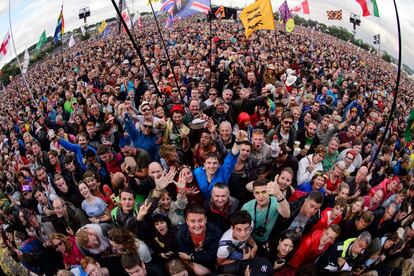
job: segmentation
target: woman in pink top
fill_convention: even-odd
[[[63,261],[66,269],[68,269],[72,266],[76,265],[80,265],[81,260],[84,256],[80,251],[73,236],[66,236],[60,233],[53,233],[50,237],[50,245],[58,252],[63,256]]]

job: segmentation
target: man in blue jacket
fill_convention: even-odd
[[[247,139],[247,133],[243,131],[239,131],[236,136],[236,142],[233,146],[231,150],[227,155],[222,165],[219,165],[219,159],[217,153],[211,153],[207,154],[204,164],[204,166],[196,168],[194,171],[194,175],[196,179],[200,189],[202,195],[205,200],[210,199],[212,190],[216,183],[224,183],[227,185],[232,172],[237,162],[239,151],[239,147],[238,143],[242,142],[243,140]]]
[[[88,144],[88,135],[85,133],[81,133],[76,136],[77,141],[77,144],[73,144],[66,140],[61,138],[59,141],[60,145],[67,150],[74,152],[77,160],[83,171],[86,171],[86,165],[83,160],[83,159],[86,155],[87,152],[92,152],[95,156],[96,154],[96,149],[95,149]]]

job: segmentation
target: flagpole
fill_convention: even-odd
[[[209,17],[208,17],[210,22],[209,23],[209,42],[210,46],[209,53],[210,51],[209,58],[209,62],[210,74],[209,76],[210,88],[212,88],[212,52],[212,16],[212,0],[210,0],[210,4]]]
[[[171,72],[174,76],[175,83],[177,87],[178,90],[179,88],[179,84],[177,78],[177,77],[174,72],[174,68],[170,58],[168,50],[166,46],[165,41],[162,34],[157,18],[155,15],[155,12],[153,7],[152,0],[149,0],[150,5],[152,12],[157,28],[162,44],[164,48],[164,49]],[[181,94],[181,91],[179,91],[180,100],[184,106],[185,103]]]
[[[21,64],[18,57],[17,51],[15,45],[12,27],[11,18],[11,11],[10,13],[11,7],[10,0],[9,1],[9,19],[10,33],[13,47],[17,62],[24,82],[26,87],[28,90],[35,105],[37,109],[40,113],[41,117],[43,117],[43,112],[40,110],[38,105],[34,97],[31,89],[23,72]]]
[[[385,128],[384,133],[381,138],[380,144],[379,145],[376,151],[374,156],[373,161],[370,165],[368,171],[372,171],[371,170],[384,142],[387,135],[388,130],[390,126],[393,115],[394,111],[395,112],[398,95],[401,73],[402,54],[401,51],[402,47],[401,34],[401,30],[398,10],[396,0],[393,0],[396,17],[397,22],[398,44],[398,65],[397,78],[395,87],[393,100],[392,105]]]
[[[64,73],[65,69],[64,61],[63,50],[63,33],[62,31],[64,27],[64,21],[63,12],[63,8],[64,0],[62,0],[61,11],[62,17],[62,21],[61,38],[61,51],[62,67],[62,73]]]
[[[120,19],[121,24],[123,25],[130,40],[133,46],[136,51],[141,62],[144,67],[147,74],[150,80],[154,86],[156,92],[160,97],[161,93],[159,90],[158,85],[155,81],[149,68],[142,54],[140,47],[138,46],[126,24],[125,20],[123,19],[120,11],[114,0],[111,0],[112,3],[116,12]],[[172,119],[172,117],[167,106],[165,102],[163,104],[164,110],[166,114],[171,120],[173,124],[174,129],[179,133],[180,133],[179,129]]]

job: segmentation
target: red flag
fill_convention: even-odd
[[[304,0],[303,2],[294,7],[295,8],[290,9],[290,12],[295,13],[299,13],[301,10],[303,13],[304,14],[310,14],[309,6],[308,1],[309,0]]]
[[[309,6],[308,1],[309,0],[304,0],[302,3],[302,7],[304,15],[305,14],[310,14]]]
[[[141,32],[143,28],[142,19],[140,15],[138,15],[138,26],[140,30]]]
[[[8,31],[7,33],[2,43],[1,42],[0,53],[0,61],[7,53],[7,47],[10,39],[10,35]]]
[[[130,28],[131,30],[132,25],[131,27],[131,21],[128,10],[126,7],[122,12],[122,17],[124,20],[129,30]],[[123,31],[126,32],[126,31],[123,26]]]

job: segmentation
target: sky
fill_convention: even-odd
[[[44,29],[48,36],[53,36],[54,31],[63,0],[12,0],[11,5],[11,19],[14,39],[18,54],[26,48],[37,42]],[[396,58],[398,57],[398,42],[396,16],[392,0],[377,0],[380,17],[361,17],[361,26],[357,27],[355,38],[359,38],[372,45],[373,35],[381,34],[381,50],[385,50]],[[310,8],[310,15],[298,14],[307,19],[316,20],[327,25],[343,26],[352,32],[352,24],[348,21],[351,13],[362,15],[362,10],[356,0],[308,0]],[[115,17],[115,11],[110,0],[72,0],[63,2],[64,8],[65,30],[69,31],[83,25],[83,20],[78,19],[79,8],[90,7],[91,15],[88,19],[89,25],[99,22],[106,18]],[[397,0],[402,34],[402,62],[414,69],[414,51],[410,51],[414,46],[414,22],[414,18],[411,13],[414,12],[414,0]],[[0,0],[0,39],[2,40],[9,29],[8,0]],[[254,2],[254,0],[212,0],[212,5],[221,5],[237,7],[243,7]],[[146,4],[147,0],[126,0],[131,12],[136,11],[142,12],[151,10]],[[343,10],[343,21],[327,21],[326,10]],[[0,62],[0,68],[14,57],[13,47],[10,42],[7,54]],[[271,0],[275,12],[284,0]],[[289,7],[293,7],[301,2],[301,0],[288,0]],[[160,3],[154,4],[155,10],[159,10]]]

